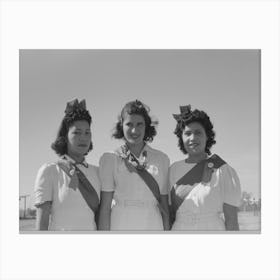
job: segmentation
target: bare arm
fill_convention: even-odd
[[[170,228],[169,213],[168,196],[169,195],[161,195],[161,205],[163,208],[165,212],[166,213],[162,213],[163,224],[164,230],[169,230]]]
[[[237,231],[239,230],[238,217],[238,208],[235,206],[229,205],[231,204],[224,203],[223,205],[223,209],[225,220],[225,224],[226,230],[233,231]]]
[[[36,230],[48,230],[49,224],[49,219],[51,211],[51,202],[49,201],[47,201],[37,207],[36,216]]]
[[[107,192],[102,191],[101,194],[101,199],[99,217],[98,230],[110,230],[111,209],[111,206],[114,192],[113,191]]]

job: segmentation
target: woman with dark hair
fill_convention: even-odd
[[[225,230],[239,230],[238,219],[237,213],[241,198],[241,192],[239,179],[235,170],[216,154],[211,155],[211,148],[216,142],[212,124],[208,115],[203,111],[195,109],[191,111],[191,105],[180,106],[181,114],[172,114],[177,122],[176,128],[174,132],[178,139],[178,145],[180,149],[186,156],[185,160],[178,161],[172,164],[170,168],[171,204],[172,219],[174,223],[171,230],[210,230],[214,231]]]
[[[154,149],[146,143],[151,142],[156,134],[155,124],[149,115],[149,108],[141,102],[137,100],[128,103],[124,106],[118,119],[113,136],[114,138],[123,140],[124,144],[115,151],[104,153],[100,159],[100,168],[99,166],[101,185],[101,200],[99,222],[99,230],[169,230],[168,190],[168,178],[169,158],[162,152]]]
[[[99,204],[100,186],[97,167],[91,165],[86,162],[85,157],[92,148],[90,124],[92,120],[90,115],[86,108],[85,100],[79,101],[76,99],[67,103],[64,117],[60,126],[56,140],[51,146],[54,151],[60,156],[59,160],[53,163],[44,164],[39,170],[37,176],[35,184],[35,206],[37,207],[36,226],[37,230],[96,230],[96,225],[95,221]]]

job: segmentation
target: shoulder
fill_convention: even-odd
[[[178,160],[180,161],[176,161],[171,164],[170,169],[170,170],[174,170],[181,166],[185,164],[185,160]]]
[[[169,158],[167,154],[157,149],[155,149],[149,146],[147,146],[147,149],[148,153],[152,154],[152,155],[161,159],[162,161],[170,163],[168,162],[170,162]]]
[[[58,176],[58,165],[55,163],[44,163],[39,169],[36,176],[36,184],[40,184],[44,182],[47,182],[55,180]]]
[[[57,170],[58,166],[56,162],[51,162],[53,163],[45,163],[39,168],[38,173],[38,174],[42,174],[51,173],[57,172]]]
[[[106,151],[108,152],[103,153],[100,158],[100,160],[114,160],[118,158],[117,151]]]
[[[100,156],[99,164],[99,168],[101,168],[105,166],[107,167],[110,166],[115,166],[117,162],[119,157],[116,152],[117,151],[111,151],[103,153],[101,157]]]
[[[224,180],[224,182],[229,182],[229,181],[234,183],[235,184],[240,184],[240,180],[238,175],[236,171],[233,167],[226,163],[219,168],[219,173],[221,177],[222,180]]]
[[[237,173],[235,169],[230,165],[227,163],[223,164],[220,168],[222,173],[234,175],[237,175]]]

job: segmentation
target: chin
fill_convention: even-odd
[[[141,141],[137,139],[136,140],[132,139],[128,139],[127,142],[131,144],[137,144],[141,143]]]
[[[202,153],[204,152],[202,151],[192,151],[194,150],[188,151],[187,149],[188,154],[194,156],[198,155]]]
[[[78,155],[83,156],[87,153],[88,149],[82,149],[78,151],[77,150],[77,154],[80,154]]]

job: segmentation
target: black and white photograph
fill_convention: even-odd
[[[37,230],[62,231],[141,231],[203,232],[244,231],[261,232],[260,143],[260,68],[261,50],[19,50],[20,78],[20,231]],[[78,176],[80,171],[86,178],[86,186],[82,185],[84,180]],[[36,147],[33,141],[36,126]]]
[[[280,248],[279,133],[280,110],[279,85],[279,23],[280,3],[276,1],[231,1],[154,0],[150,1],[99,0],[18,1],[2,0],[0,4],[0,63],[0,126],[1,130],[0,209],[0,278],[9,280],[22,279],[123,279],[155,279],[160,280],[175,279],[279,279]]]

